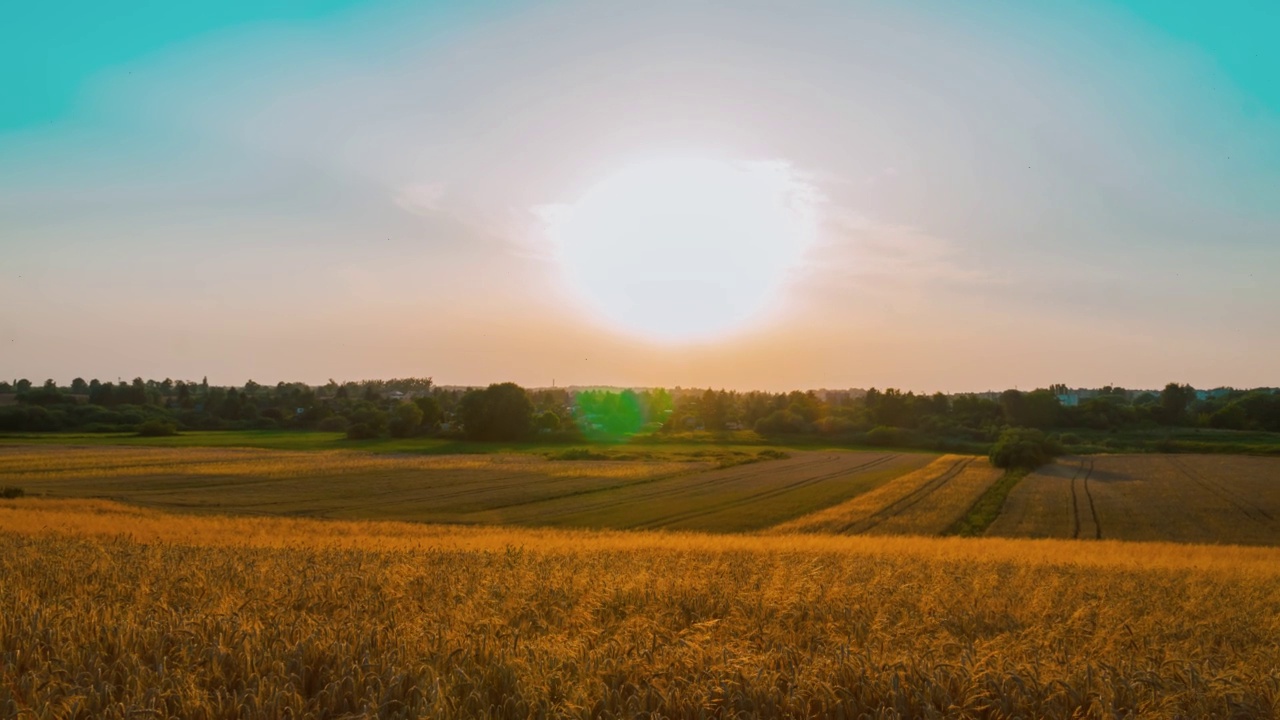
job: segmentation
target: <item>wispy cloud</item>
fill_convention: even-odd
[[[445,196],[447,187],[445,183],[439,182],[416,184],[401,187],[394,193],[394,200],[397,205],[408,212],[419,215],[434,215],[440,211],[442,202]]]

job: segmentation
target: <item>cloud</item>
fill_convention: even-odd
[[[447,186],[441,182],[409,185],[401,188],[394,194],[394,200],[397,205],[410,213],[427,216],[436,214],[440,211],[442,201],[445,195]]]
[[[821,241],[812,254],[808,268],[811,272],[837,282],[857,281],[863,284],[901,286],[933,283],[964,284],[992,283],[995,279],[987,272],[974,266],[955,242],[910,225],[879,222],[856,212],[847,210],[834,210],[826,216]]]

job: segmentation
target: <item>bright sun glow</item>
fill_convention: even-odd
[[[770,306],[788,270],[796,264],[814,236],[816,192],[784,163],[738,163],[701,159],[672,159],[634,164],[600,181],[575,203],[550,209],[546,215],[568,281],[610,325],[653,339],[680,342],[707,340],[741,329]]]

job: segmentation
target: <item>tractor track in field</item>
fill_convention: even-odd
[[[1072,539],[1080,539],[1082,530],[1080,492],[1077,488],[1077,479],[1085,496],[1094,527],[1094,539],[1102,539],[1101,525],[1093,496],[1089,486],[1089,480],[1094,470],[1095,461],[1082,459],[1071,479],[1071,503],[1074,527],[1073,528]]]
[[[1094,522],[1095,534],[1095,539],[1102,539],[1102,532],[1098,514],[1094,500],[1089,485],[1089,481],[1094,470],[1094,461],[1090,459],[1088,468],[1083,478],[1082,485],[1089,505],[1090,513]]]
[[[1073,522],[1073,526],[1072,539],[1080,538],[1081,526],[1078,493],[1076,486],[1076,482],[1080,474],[1084,467],[1084,461],[1081,461],[1071,478],[1070,482],[1071,494],[1071,510]]]
[[[759,493],[717,505],[711,508],[685,512],[631,526],[635,529],[651,529],[674,523],[714,514],[730,509],[779,496],[792,491],[848,475],[860,474],[900,457],[900,454],[890,454],[856,466],[844,468],[827,474],[805,478],[781,487],[771,488]]]
[[[1165,456],[1168,463],[1183,475],[1214,495],[1238,509],[1251,520],[1263,525],[1270,525],[1275,524],[1275,518],[1267,511],[1239,497],[1230,490],[1220,484],[1209,479],[1170,456]]]
[[[898,515],[916,504],[958,475],[973,462],[973,458],[966,458],[957,461],[950,467],[936,477],[929,480],[903,497],[899,498],[862,519],[849,523],[837,532],[842,533],[862,533],[889,519]]]

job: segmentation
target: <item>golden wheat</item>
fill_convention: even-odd
[[[470,528],[269,518],[182,517],[95,501],[0,501],[0,716],[73,718],[412,717],[1273,717],[1280,708],[1280,550],[1258,548],[888,537],[750,536]]]

